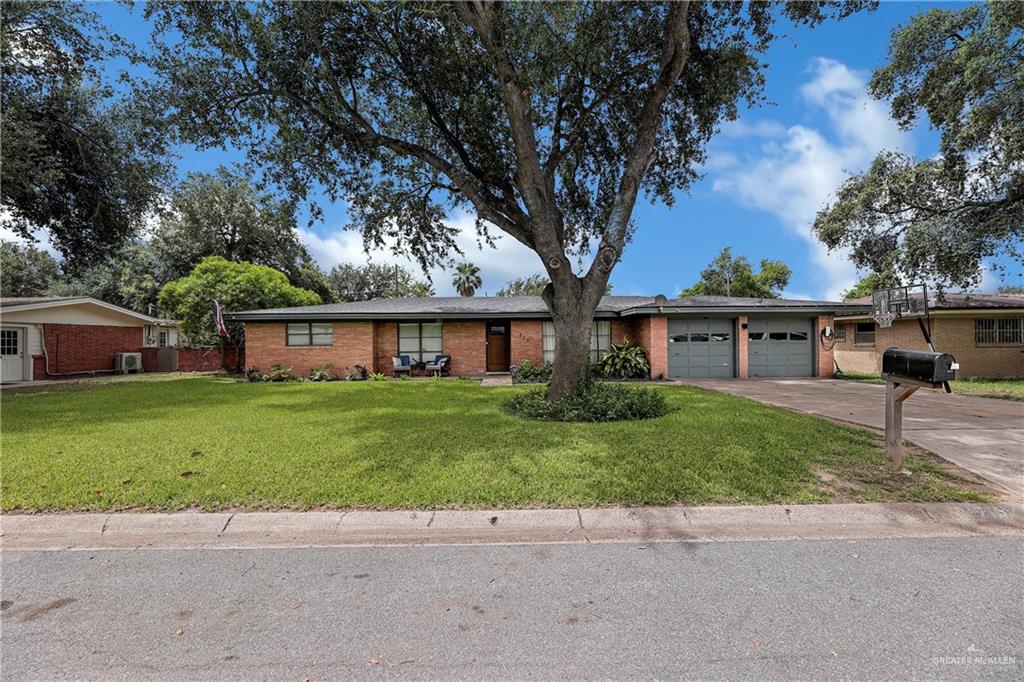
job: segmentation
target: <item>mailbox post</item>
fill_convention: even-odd
[[[902,429],[903,403],[920,388],[943,389],[954,377],[958,365],[951,354],[890,348],[883,353],[882,376],[886,383],[885,427],[886,453],[891,464],[897,469],[902,468],[903,458],[903,445]]]

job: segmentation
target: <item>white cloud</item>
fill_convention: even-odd
[[[511,278],[544,271],[539,257],[530,249],[496,229],[491,230],[496,246],[480,245],[472,216],[462,213],[448,220],[448,224],[460,230],[455,240],[465,256],[455,258],[469,261],[480,267],[483,286],[478,295],[493,294]],[[339,228],[325,237],[309,230],[300,230],[300,237],[321,267],[327,270],[340,263],[363,264],[367,262],[402,265],[421,275],[420,267],[414,258],[394,254],[390,248],[376,249],[367,254],[363,251],[363,241],[360,233]],[[434,266],[429,271],[436,293],[442,296],[458,294],[451,283],[452,270]]]
[[[775,215],[792,231],[807,240],[811,260],[818,269],[812,276],[818,297],[836,298],[858,278],[847,252],[829,252],[812,234],[810,228],[816,214],[829,200],[833,193],[850,174],[864,169],[880,150],[885,149],[911,151],[912,139],[910,134],[901,130],[889,116],[885,104],[870,97],[866,92],[867,76],[833,60],[818,58],[810,66],[811,79],[799,89],[803,103],[813,111],[824,111],[828,122],[828,130],[792,124],[780,138],[777,126],[763,123],[741,126],[733,131],[747,138],[762,139],[762,144],[746,155],[743,162],[717,174],[713,184],[714,190],[733,194],[746,204]]]

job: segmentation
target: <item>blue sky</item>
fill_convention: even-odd
[[[695,281],[700,271],[725,245],[756,263],[762,258],[781,259],[794,270],[786,295],[795,298],[835,298],[859,276],[843,253],[829,254],[811,235],[809,222],[847,174],[862,170],[880,149],[898,149],[924,156],[935,151],[938,137],[924,125],[910,132],[901,132],[889,118],[887,106],[868,97],[864,88],[872,70],[884,62],[891,30],[928,6],[924,2],[889,3],[872,13],[860,14],[841,22],[828,22],[815,29],[795,29],[777,41],[765,57],[768,105],[744,112],[738,122],[727,124],[711,144],[704,178],[670,208],[641,202],[634,213],[638,231],[612,275],[615,294],[675,294]],[[485,291],[492,294],[511,277],[542,270],[536,255],[505,236],[497,249],[478,250],[470,216],[451,216],[452,221],[466,229],[461,242],[468,259],[482,267]],[[324,222],[302,232],[302,239],[325,270],[340,261],[365,262],[360,236],[342,229],[346,222],[344,205],[328,206]],[[96,6],[112,29],[143,47],[149,41],[149,29],[141,17],[141,10],[108,3]],[[207,171],[239,159],[236,152],[220,150],[199,151],[181,148],[178,172]],[[437,269],[431,273],[439,295],[453,294],[449,274]],[[388,253],[371,254],[372,261],[412,263]],[[980,288],[991,291],[999,282],[987,276]]]

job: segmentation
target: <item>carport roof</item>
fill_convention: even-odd
[[[434,297],[377,299],[356,302],[230,312],[226,317],[240,321],[261,321],[315,319],[423,319],[526,318],[549,317],[549,311],[540,296],[488,297]],[[697,296],[671,300],[661,296],[604,296],[598,306],[595,316],[603,318],[648,314],[715,312],[769,312],[788,311],[814,313],[845,311],[852,313],[869,310],[865,305],[817,301]]]

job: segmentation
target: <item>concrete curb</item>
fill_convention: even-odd
[[[839,504],[833,505],[598,508],[477,511],[409,511],[174,513],[38,514],[29,515],[7,514],[0,517],[0,537],[6,550],[24,550],[174,548],[262,548],[266,547],[503,544],[614,542],[827,539],[1010,535],[1024,535],[1024,503],[894,503],[890,504]]]

